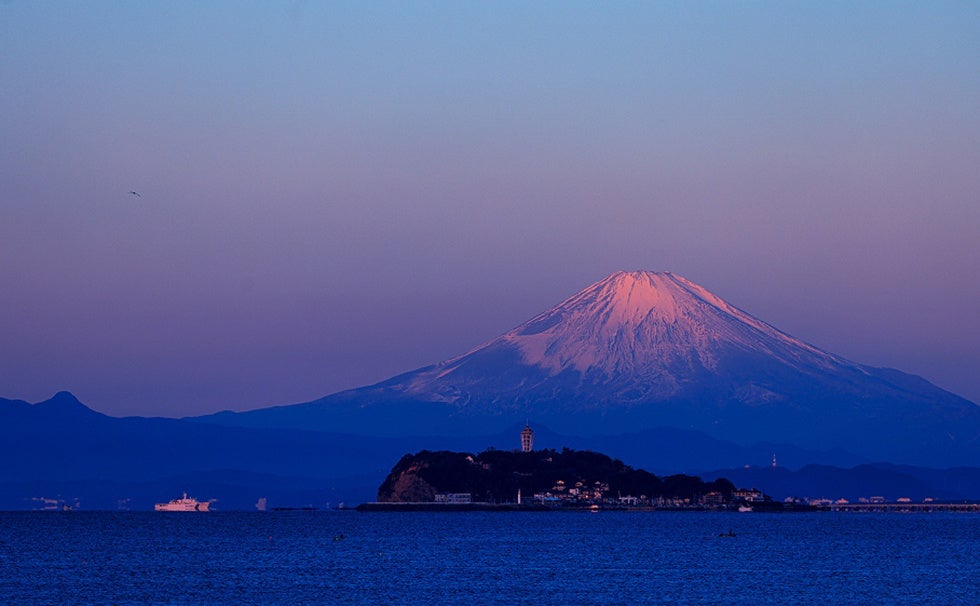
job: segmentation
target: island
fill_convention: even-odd
[[[708,482],[697,477],[681,474],[660,477],[641,469],[634,469],[619,460],[597,452],[565,448],[559,449],[509,451],[490,449],[477,454],[447,451],[423,451],[403,456],[392,469],[379,488],[376,502],[359,505],[361,511],[570,510],[644,509],[736,509],[754,501],[762,502],[766,496],[755,490],[739,490],[729,481],[722,478]]]

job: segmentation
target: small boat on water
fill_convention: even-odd
[[[211,501],[200,502],[192,497],[188,497],[186,491],[182,498],[174,499],[166,503],[157,503],[154,507],[155,511],[196,511],[205,512],[209,511]]]
[[[744,513],[753,511],[752,507],[748,505],[740,505],[738,508],[738,512]]]

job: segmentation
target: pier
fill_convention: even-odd
[[[980,512],[980,502],[940,502],[918,503],[905,503],[889,502],[887,503],[836,503],[828,505],[824,508],[829,511],[878,512],[914,513],[933,512],[969,512],[976,513]]]

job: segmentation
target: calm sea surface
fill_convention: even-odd
[[[175,604],[627,604],[644,603],[703,604],[876,604],[980,604],[980,514],[904,514],[566,513],[367,513],[345,512],[164,513],[146,512],[0,512],[0,604],[170,603]],[[736,537],[718,537],[732,529]]]

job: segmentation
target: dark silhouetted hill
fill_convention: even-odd
[[[606,455],[590,451],[565,450],[542,450],[527,452],[488,450],[475,455],[463,452],[437,451],[424,451],[401,458],[378,489],[378,502],[432,502],[438,493],[469,493],[476,502],[516,502],[519,490],[528,500],[536,493],[602,492],[608,499],[620,496],[677,498],[694,500],[708,492],[718,491],[729,497],[734,487],[724,478],[705,483],[699,478],[679,474],[662,479],[644,470],[636,469]]]

